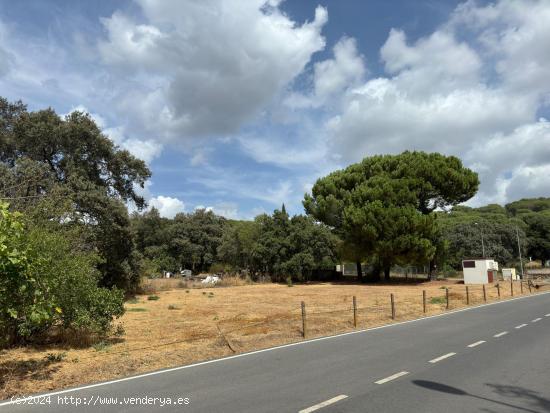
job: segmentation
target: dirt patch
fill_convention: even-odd
[[[365,285],[321,283],[289,287],[277,284],[264,284],[202,289],[176,288],[179,282],[171,279],[169,286],[155,285],[155,294],[159,296],[159,300],[148,300],[146,295],[138,296],[126,304],[127,311],[120,321],[127,332],[123,339],[104,342],[85,349],[73,349],[60,346],[14,348],[0,352],[0,399],[74,386],[81,384],[127,376],[132,374],[224,356],[246,351],[302,340],[301,301],[306,302],[307,338],[333,334],[354,329],[353,295],[357,304],[357,328],[365,328],[436,314],[446,310],[446,288],[449,288],[450,310],[466,306],[467,299],[465,286],[454,281],[442,281],[412,284]],[[484,303],[483,290],[481,286],[468,286],[469,305]],[[498,300],[498,291],[495,285],[488,285],[485,292],[488,301]],[[501,299],[511,298],[510,283],[501,283]],[[48,359],[48,353],[64,352],[63,360]],[[395,319],[392,319],[390,294],[394,294]],[[426,314],[423,310],[422,290],[426,290]],[[514,295],[520,295],[520,282],[514,284]],[[523,294],[530,294],[524,285]]]

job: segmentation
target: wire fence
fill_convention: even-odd
[[[398,287],[386,296],[366,297],[351,296],[345,303],[325,305],[308,305],[307,300],[302,301],[299,306],[263,316],[258,316],[251,320],[244,314],[223,318],[198,330],[187,330],[181,339],[169,333],[164,338],[160,329],[153,343],[149,345],[113,349],[110,354],[127,353],[193,343],[215,342],[219,346],[226,346],[233,352],[238,352],[349,331],[366,329],[382,325],[425,317],[467,307],[550,291],[550,284],[530,281],[502,281],[498,283],[483,285],[468,285],[454,284],[449,287],[442,287],[437,290],[419,290],[415,296],[408,293],[401,296]],[[149,323],[161,325],[167,318],[148,319]],[[185,319],[178,321],[171,321],[171,325],[174,329],[180,323],[185,330]],[[82,359],[102,356],[98,352],[85,355]],[[218,311],[223,311],[224,305],[217,307]]]

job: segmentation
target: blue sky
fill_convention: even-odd
[[[77,109],[89,112],[113,141],[148,162],[154,175],[143,194],[166,216],[204,206],[230,218],[250,218],[286,204],[291,213],[302,213],[301,200],[317,178],[369,155],[415,149],[456,155],[481,175],[482,187],[470,204],[501,203],[527,196],[550,196],[550,126],[548,122],[550,97],[550,3],[543,0],[476,1],[426,0],[413,1],[271,0],[231,0],[21,1],[0,0],[0,96],[26,102],[32,110],[51,106],[61,115]]]

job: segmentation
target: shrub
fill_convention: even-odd
[[[172,304],[168,306],[168,310],[179,310],[179,307],[175,306],[177,305],[172,305]]]
[[[430,303],[433,304],[445,304],[446,302],[446,298],[444,297],[433,297],[430,299]]]
[[[25,229],[20,214],[9,212],[7,204],[0,204],[0,295],[0,331],[5,332],[0,339],[0,346],[19,342],[42,341],[48,331],[54,327],[60,328],[68,336],[81,336],[103,337],[110,333],[113,317],[119,317],[124,313],[123,298],[123,290],[98,288],[99,272],[95,269],[99,259],[93,252],[83,251],[71,244],[71,237],[66,234],[41,228]]]
[[[43,358],[47,361],[51,363],[56,362],[61,362],[62,360],[66,358],[66,352],[61,352],[59,353],[47,353],[47,355]]]
[[[156,301],[160,299],[160,297],[156,295],[149,295],[148,298],[149,301]]]
[[[293,284],[292,279],[290,276],[286,278],[286,283],[288,287],[293,287]]]
[[[136,308],[130,308],[126,310],[129,312],[145,312],[149,311],[145,308],[135,307]]]

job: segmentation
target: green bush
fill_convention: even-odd
[[[0,331],[4,332],[0,340],[0,346],[16,343],[42,341],[46,333],[55,326],[75,337],[89,336],[102,337],[110,333],[113,317],[120,317],[124,311],[122,290],[102,288],[98,287],[99,274],[95,267],[98,262],[97,254],[89,251],[83,251],[71,244],[71,237],[64,233],[39,228],[27,229],[23,224],[21,214],[9,212],[7,204],[0,204],[0,294]]]
[[[160,299],[160,297],[156,295],[149,295],[148,298],[149,301],[155,301]]]
[[[445,304],[446,302],[446,298],[444,297],[433,297],[430,299],[430,303],[433,304]]]

